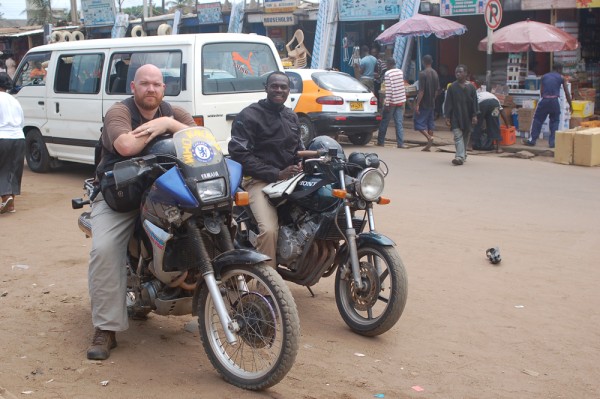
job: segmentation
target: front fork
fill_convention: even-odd
[[[204,245],[199,227],[190,219],[188,219],[188,231],[191,237],[195,242],[194,248],[197,248],[199,257],[202,261],[201,271],[204,281],[208,288],[220,321],[222,325],[226,339],[231,346],[237,344],[237,336],[233,333],[237,333],[240,329],[239,324],[231,318],[228,311],[215,276],[215,272],[212,263]],[[225,249],[233,249],[233,245],[231,239],[229,231],[224,224],[220,224],[220,230],[217,232],[219,243],[226,245],[225,243],[229,243],[230,247]]]
[[[357,250],[357,245],[356,232],[353,225],[351,211],[348,199],[344,198],[344,209],[346,221],[346,235],[353,278],[355,285],[358,290],[362,290],[364,287],[361,277],[360,270],[360,265]],[[346,190],[345,179],[345,174],[343,170],[339,170],[339,178],[342,190]]]

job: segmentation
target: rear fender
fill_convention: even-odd
[[[224,267],[232,265],[254,265],[271,259],[271,258],[261,253],[254,250],[242,249],[235,249],[221,254],[214,258],[212,262],[216,280],[220,280],[221,271]],[[204,279],[202,278],[198,280],[194,293],[192,305],[192,315],[196,316],[200,290],[204,284]]]

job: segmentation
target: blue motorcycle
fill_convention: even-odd
[[[299,333],[299,317],[292,295],[282,278],[265,263],[266,256],[250,249],[235,249],[232,237],[235,233],[232,211],[233,203],[246,204],[246,193],[234,193],[241,179],[240,165],[224,157],[212,133],[206,128],[192,127],[148,145],[148,154],[116,163],[112,172],[117,188],[145,179],[151,182],[142,199],[139,223],[140,227],[131,239],[126,267],[128,277],[127,302],[129,317],[143,319],[151,312],[160,315],[197,315],[201,340],[205,351],[214,367],[229,383],[245,389],[260,390],[273,386],[283,379],[294,363],[298,349]],[[84,186],[88,199],[74,199],[72,207],[78,209],[89,203],[96,189],[93,179],[87,179]],[[90,212],[84,212],[79,218],[79,228],[91,238]]]

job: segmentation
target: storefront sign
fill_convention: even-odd
[[[197,15],[199,24],[218,24],[223,22],[220,2],[214,2],[212,3],[197,4]]]
[[[339,0],[339,21],[346,21],[368,20],[381,19],[397,19],[400,14],[400,7],[402,3],[402,0],[362,0],[358,1],[354,0]]]
[[[579,8],[599,8],[600,6],[600,0],[576,0],[576,7]]]
[[[521,0],[521,10],[538,10],[561,9],[571,9],[576,8],[576,0]]]
[[[454,16],[471,15],[484,14],[485,7],[487,3],[487,0],[440,0],[440,16]]]
[[[115,8],[113,0],[81,0],[82,11],[84,18],[84,25],[89,27],[94,26],[101,26],[114,25],[115,21]]]
[[[279,13],[292,12],[297,9],[298,4],[298,0],[264,0],[265,13]]]
[[[267,14],[263,15],[263,22],[264,26],[291,26],[296,24],[295,17],[292,13],[281,13],[279,14]]]

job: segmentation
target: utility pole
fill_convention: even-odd
[[[74,26],[76,24],[78,25],[80,21],[79,20],[77,9],[77,4],[76,0],[71,0],[71,22]]]

